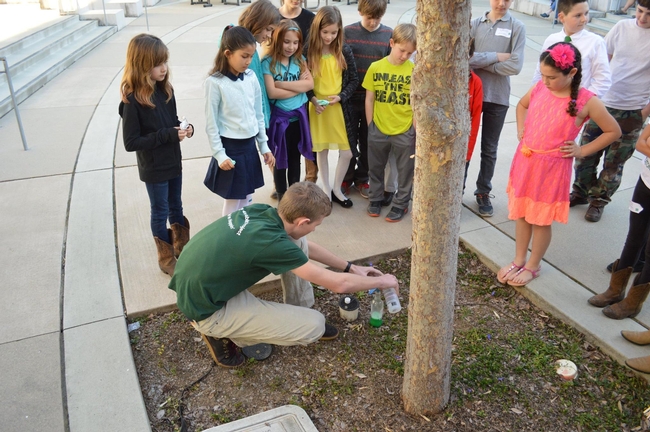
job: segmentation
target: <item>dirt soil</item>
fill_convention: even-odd
[[[328,291],[316,290],[316,308],[341,331],[336,341],[316,343],[306,347],[275,347],[269,359],[259,362],[251,360],[238,369],[226,369],[216,366],[199,336],[179,312],[152,315],[138,320],[142,327],[130,333],[133,352],[150,421],[154,431],[180,431],[199,431],[288,404],[298,405],[305,410],[319,431],[543,431],[638,430],[643,409],[650,403],[650,391],[646,383],[587,343],[580,334],[535,307],[513,289],[497,283],[493,273],[480,263],[476,256],[462,249],[459,256],[455,314],[451,393],[448,407],[440,414],[423,416],[406,414],[403,409],[401,391],[406,338],[410,264],[410,251],[375,264],[380,270],[398,275],[401,285],[402,312],[394,315],[386,313],[381,328],[369,327],[370,296],[362,293],[359,320],[349,323],[339,317],[338,296]],[[554,362],[566,357],[579,365],[579,375],[574,381],[564,381],[556,374]],[[268,300],[281,301],[281,293],[277,291],[261,296]]]

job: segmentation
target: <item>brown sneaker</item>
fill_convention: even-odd
[[[585,219],[588,221],[593,222],[597,222],[601,219],[604,208],[604,206],[597,206],[591,203],[585,215]]]
[[[224,338],[215,338],[202,334],[200,335],[206,344],[213,359],[217,365],[227,368],[234,368],[242,365],[245,361],[244,357],[237,346],[230,339]]]

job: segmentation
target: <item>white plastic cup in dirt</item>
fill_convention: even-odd
[[[357,298],[349,295],[345,295],[339,299],[339,309],[341,318],[342,318],[348,321],[354,321],[358,318],[359,308],[359,302]]]
[[[575,379],[578,373],[577,366],[572,361],[565,359],[561,359],[555,362],[556,368],[556,372],[563,380],[568,381]]]
[[[401,310],[401,305],[397,294],[395,288],[388,288],[383,290],[383,294],[386,302],[387,308],[389,313],[394,314]]]
[[[181,121],[179,126],[181,130],[184,130],[188,129],[189,125],[189,124],[185,117],[182,117]]]

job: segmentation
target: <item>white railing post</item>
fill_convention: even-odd
[[[108,23],[106,13],[105,2],[106,1],[102,0],[102,4],[104,20],[104,26],[108,26]]]
[[[4,71],[0,71],[0,73],[5,73],[7,78],[7,83],[9,88],[16,117],[22,141],[23,145],[25,151],[29,150],[25,136],[17,102],[15,95],[10,73],[9,66],[6,57],[0,57],[0,61],[4,62]]]

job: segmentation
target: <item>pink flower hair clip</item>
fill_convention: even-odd
[[[557,67],[563,70],[573,67],[575,60],[575,53],[572,48],[569,44],[559,44],[551,49],[547,50],[554,61]]]

